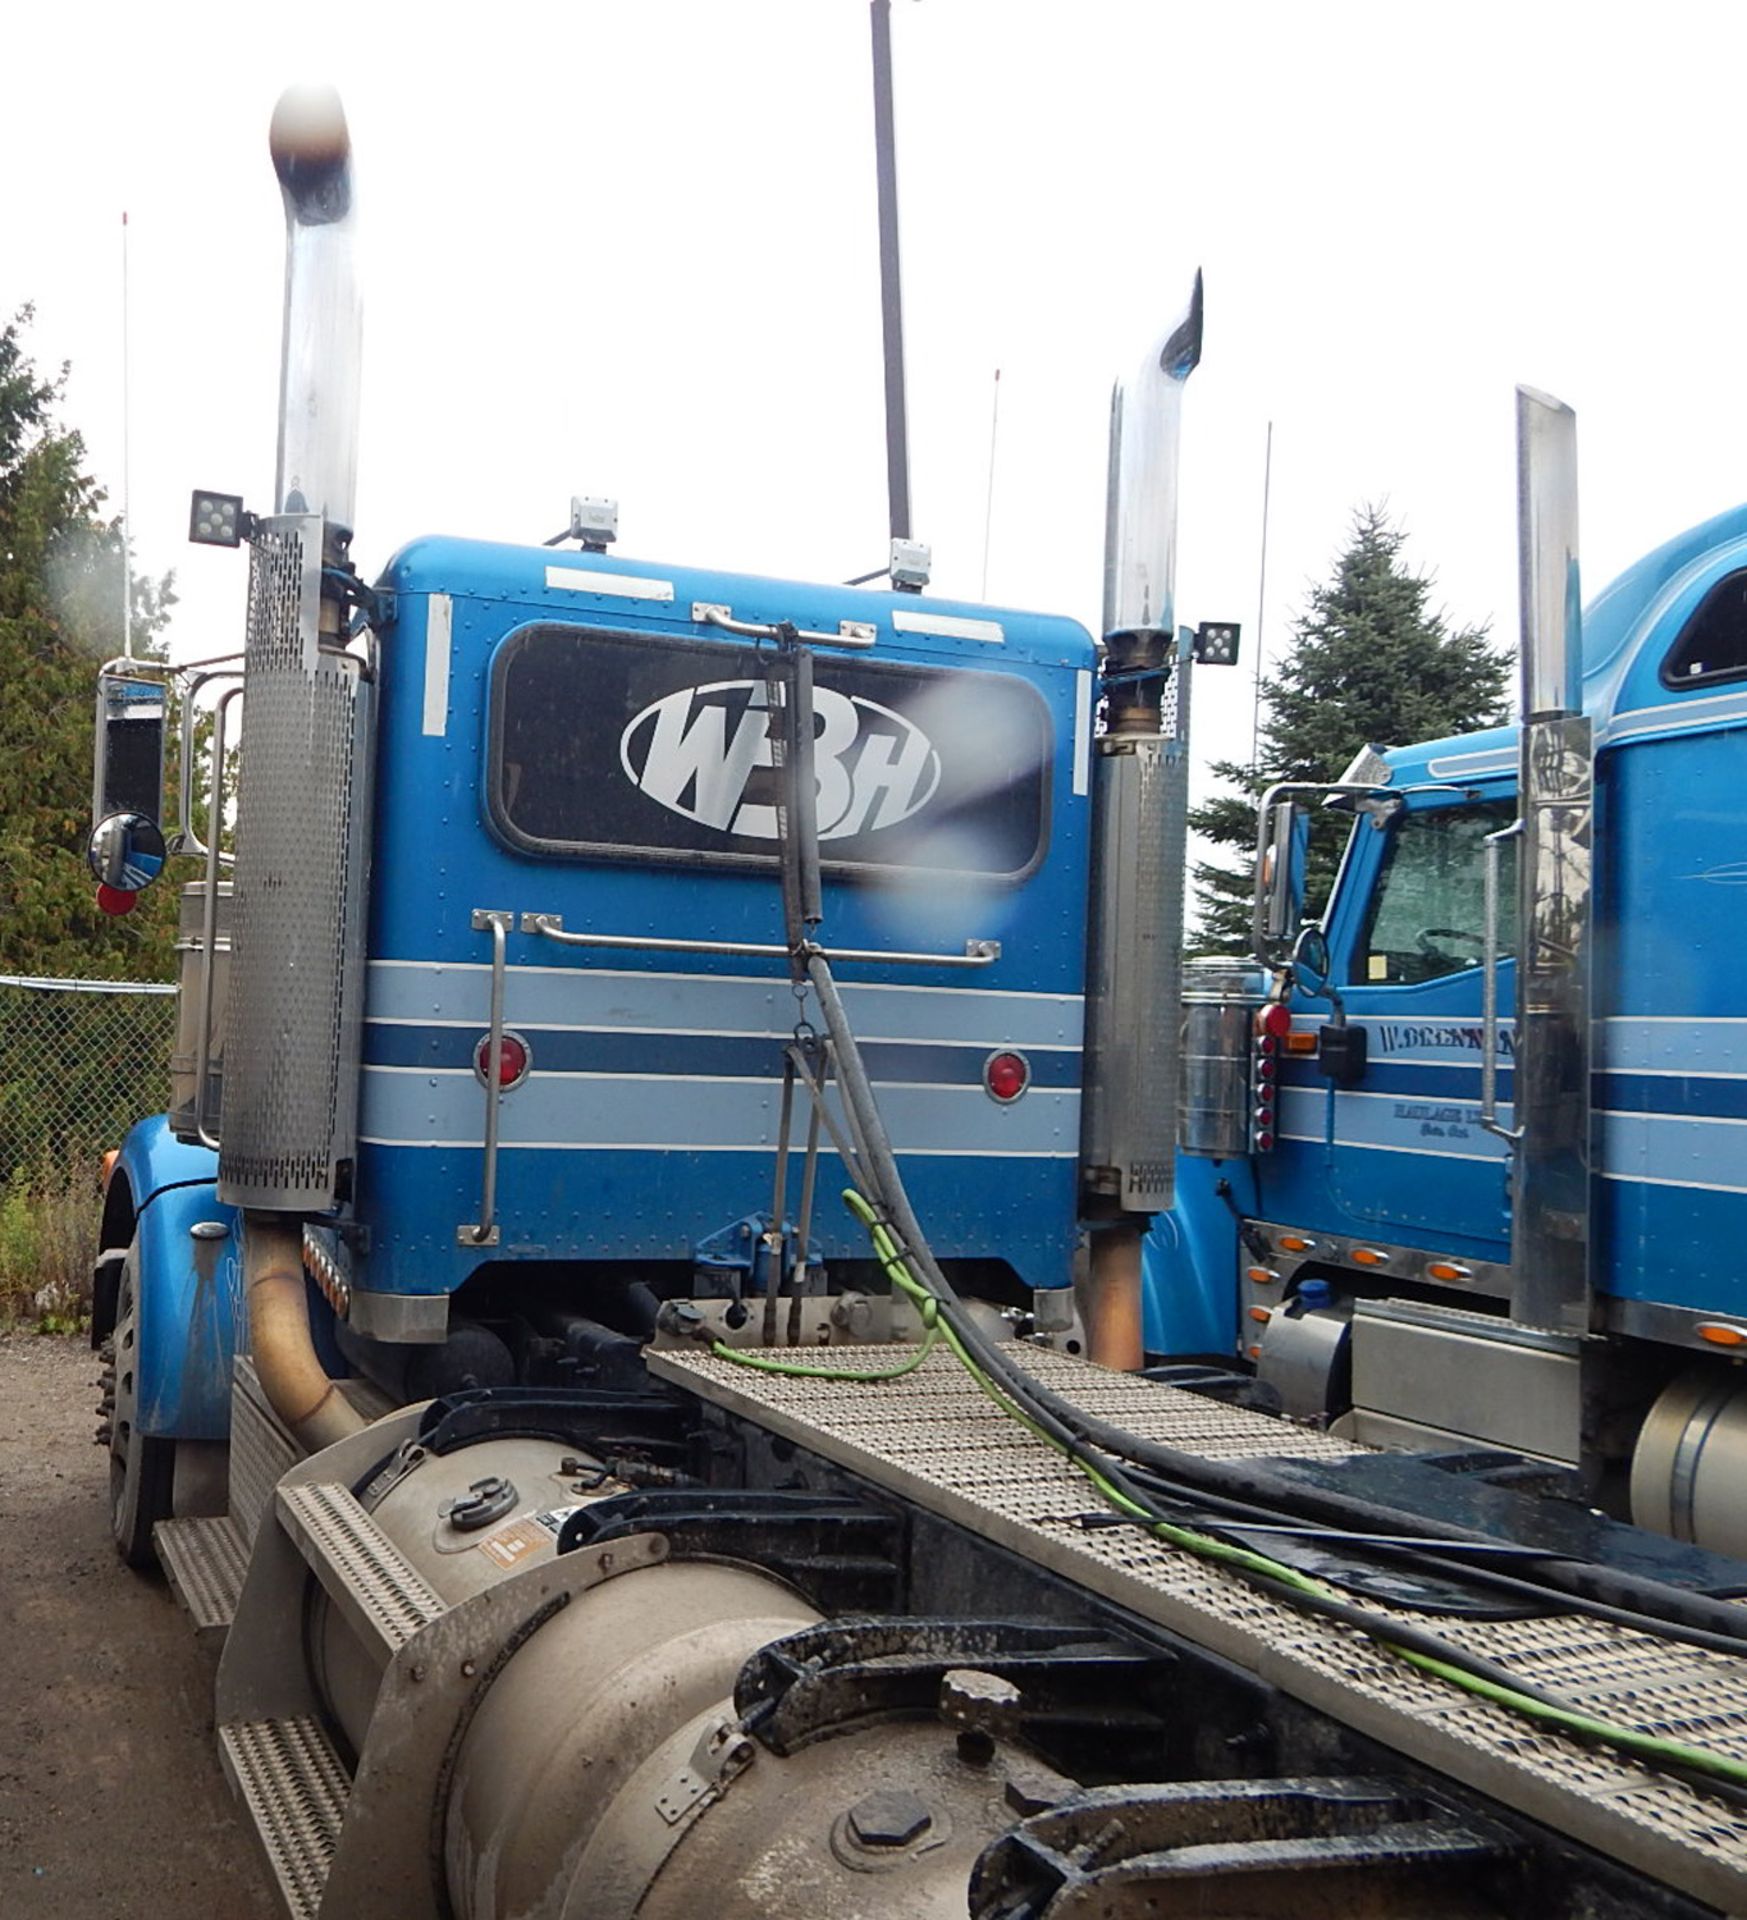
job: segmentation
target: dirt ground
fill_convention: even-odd
[[[94,1444],[97,1360],[82,1339],[0,1334],[0,1747],[0,1913],[7,1920],[162,1920],[163,1915],[200,1914],[212,1920],[270,1920],[276,1913],[263,1868],[240,1824],[218,1762],[211,1721],[213,1660],[197,1649],[191,1628],[160,1577],[130,1574],[112,1549],[107,1514],[107,1455]]]

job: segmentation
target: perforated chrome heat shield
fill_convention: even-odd
[[[1161,738],[1105,736],[1094,743],[1094,844],[1087,999],[1087,1043],[1081,1166],[1088,1185],[1131,1213],[1168,1209],[1172,1199],[1180,1049],[1182,931],[1186,828],[1189,667],[1179,656],[1163,693]]]
[[[286,1211],[320,1211],[334,1205],[339,1168],[355,1151],[365,874],[374,693],[358,659],[320,647],[322,518],[288,515],[261,521],[252,543],[245,663],[244,741],[240,756],[231,987],[225,1038],[226,1081],[219,1192],[230,1204]]]
[[[1100,1502],[1068,1463],[993,1406],[942,1348],[906,1378],[857,1388],[766,1374],[693,1352],[652,1351],[649,1366],[659,1375],[1248,1669],[1307,1703],[1527,1815],[1727,1913],[1747,1913],[1747,1812],[1604,1748],[1585,1746],[1416,1670],[1344,1626],[1291,1609],[1230,1573],[1129,1527],[1084,1528],[1079,1518]],[[1682,1646],[1581,1616],[1495,1621],[1415,1615],[1411,1618],[1596,1715],[1747,1761],[1747,1661]],[[1013,1350],[1034,1375],[1084,1409],[1175,1448],[1219,1459],[1280,1455],[1328,1457],[1359,1451],[1325,1435],[1038,1349]],[[833,1350],[842,1366],[891,1364],[893,1348]]]

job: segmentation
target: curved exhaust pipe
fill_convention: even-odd
[[[326,85],[288,88],[275,107],[269,133],[270,152],[282,192],[286,222],[285,295],[274,512],[320,514],[349,534],[355,527],[362,312],[355,267],[356,207],[348,126],[338,93]]]
[[[243,1243],[243,1267],[253,1358],[262,1387],[274,1410],[308,1452],[314,1453],[361,1429],[367,1422],[342,1396],[315,1352],[311,1332],[303,1264],[301,1223],[295,1216],[253,1212],[246,1215]]]

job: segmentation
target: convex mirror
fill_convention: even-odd
[[[166,842],[157,821],[139,812],[115,812],[99,821],[90,838],[87,854],[89,868],[100,883],[121,892],[136,893],[150,885],[160,874],[166,857]]]
[[[1291,964],[1294,983],[1298,991],[1310,998],[1324,997],[1328,990],[1331,962],[1328,942],[1322,926],[1311,922],[1301,929],[1293,946]]]

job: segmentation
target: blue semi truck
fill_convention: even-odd
[[[1275,797],[1263,968],[1179,970],[1191,643],[1171,611],[1177,412],[1202,344],[1200,291],[1115,394],[1102,640],[1070,620],[925,596],[915,547],[895,542],[890,589],[805,584],[615,557],[609,505],[578,499],[565,535],[542,546],[419,539],[366,582],[352,560],[357,331],[348,132],[332,95],[293,94],[273,121],[289,248],[278,462],[271,511],[199,492],[193,537],[250,552],[243,648],[181,670],[181,795],[163,806],[165,676],[114,661],[101,677],[92,866],[110,910],[186,859],[171,1107],[129,1130],[107,1180],[94,1292],[115,1541],[130,1564],[159,1564],[219,1656],[214,1711],[220,1756],[290,1919],[817,1920],[825,1914],[1059,1920],[1087,1912],[1438,1913],[1445,1920],[1698,1920],[1747,1905],[1746,1566],[1524,1488],[1560,1456],[1525,1444],[1389,1455],[1325,1430],[1341,1349],[1408,1309],[1344,1284],[1367,1259],[1276,1266],[1316,1190],[1244,1184],[1315,1174],[1316,1072],[1362,1077],[1447,1046],[1429,1003],[1377,1033],[1363,992],[1455,993],[1459,900],[1387,919],[1319,1032],[1304,1012],[1338,977],[1346,922],[1288,941],[1301,808]],[[1357,771],[1354,874],[1482,778],[1429,761],[1420,777]],[[1550,815],[1525,836],[1555,864],[1587,831],[1586,760],[1529,754]],[[1530,1170],[1552,1209],[1571,1139],[1569,1017],[1540,1071],[1557,1117]],[[1175,1250],[1151,1298],[1156,1357],[1226,1360],[1144,1379],[1143,1240]],[[1521,1085],[1542,1029],[1507,1009],[1485,1029]],[[1483,1271],[1495,1221],[1469,1239],[1434,1234],[1424,1258]],[[1536,1354],[1588,1336],[1486,1319]],[[1303,1421],[1240,1404],[1255,1371]],[[1561,1001],[1555,940],[1526,1008]],[[1582,732],[1582,719],[1535,713],[1533,739]]]
[[[1526,725],[1365,754],[1332,789],[1269,795],[1260,841],[1282,884],[1256,906],[1254,964],[1193,963],[1186,1001],[1194,1065],[1177,1204],[1149,1242],[1149,1345],[1241,1354],[1290,1410],[1382,1447],[1498,1446],[1575,1470],[1588,1494],[1661,1530],[1737,1554],[1747,1547],[1747,1505],[1740,1496],[1747,1319],[1727,1255],[1747,1183],[1741,1145],[1740,1041],[1746,1004],[1733,959],[1744,819],[1731,782],[1747,701],[1747,514],[1738,508],[1680,535],[1636,563],[1577,615],[1573,451],[1560,448],[1558,500],[1527,498],[1527,534],[1558,520],[1560,596],[1525,595],[1525,663],[1549,657],[1541,681],[1525,674]],[[1346,854],[1320,920],[1300,930],[1289,876],[1308,810],[1351,815]],[[1522,432],[1574,438],[1566,410],[1524,394]],[[1520,1016],[1525,951],[1535,968]]]
[[[805,654],[816,853],[806,945],[822,921],[870,1077],[940,1261],[984,1304],[1121,1364],[1139,1364],[1139,1235],[1170,1187],[1170,1113],[1151,1097],[1173,1066],[1190,652],[1170,619],[1177,400],[1200,352],[1200,293],[1123,390],[1130,425],[1111,445],[1125,510],[1114,523],[1104,648],[1073,620],[926,597],[915,546],[899,541],[887,589],[797,583],[615,557],[615,505],[578,499],[567,535],[525,548],[438,537],[405,545],[367,585],[350,560],[358,335],[346,138],[287,100],[273,133],[289,228],[277,498],[259,517],[234,495],[196,494],[193,539],[250,551],[247,639],[240,655],[200,663],[184,681],[181,825],[166,842],[160,813],[164,689],[126,660],[102,676],[93,871],[119,911],[173,854],[202,864],[182,890],[182,996],[170,1111],[133,1129],[117,1155],[103,1213],[95,1332],[138,1357],[106,1404],[122,1550],[141,1564],[174,1506],[174,1463],[228,1432],[232,1358],[250,1339],[274,1404],[314,1435],[350,1418],[328,1381],[357,1375],[392,1397],[592,1379],[674,1299],[707,1301],[717,1336],[815,1342],[826,1289],[884,1288],[865,1233],[814,1180],[845,1126],[823,1014],[785,927],[779,850],[786,676]],[[1094,1224],[1103,1309],[1083,1331],[1071,1297],[1076,1243]],[[195,835],[194,765],[204,754],[210,792],[236,791],[235,819]],[[318,1288],[304,1332],[299,1266]]]

